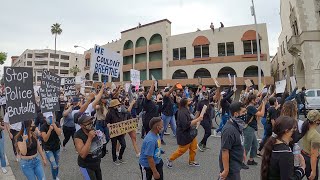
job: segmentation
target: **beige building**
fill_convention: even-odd
[[[80,54],[73,53],[61,51],[56,51],[56,55],[54,50],[47,49],[35,50],[31,50],[27,49],[19,56],[15,58],[12,63],[12,67],[33,67],[34,82],[37,82],[41,80],[42,70],[47,69],[57,74],[62,77],[70,77],[74,75],[70,72],[70,68],[77,66],[82,71],[85,65],[84,56]]]
[[[171,22],[166,19],[138,26],[121,32],[121,39],[116,41],[110,42],[102,46],[120,53],[123,57],[124,64],[119,79],[113,79],[112,82],[126,81],[130,81],[130,69],[135,69],[140,71],[140,75],[144,85],[149,85],[153,75],[159,82],[160,86],[172,85],[179,81],[182,85],[191,84],[198,84],[200,80],[203,85],[214,85],[212,78],[217,78],[220,84],[224,85],[228,85],[228,74],[236,75],[237,79],[237,85],[244,85],[244,80],[248,78],[253,79],[256,84],[258,84],[258,69],[255,25],[247,25],[231,27],[226,27],[220,30],[216,29],[211,29],[175,35],[171,35]],[[269,50],[267,30],[266,24],[259,24],[258,28],[261,47],[262,82],[266,84],[273,84],[274,82],[271,76],[271,65],[269,59]],[[90,73],[90,51],[85,52],[86,66],[84,67],[86,80],[102,81],[105,77]]]
[[[278,80],[287,79],[287,88],[290,89],[290,77],[296,75],[297,83],[300,88],[304,86],[309,89],[314,88],[320,88],[320,15],[320,0],[281,0],[280,14],[282,26],[282,31],[279,38],[279,44],[277,56],[277,66],[274,66],[273,72],[278,72]]]

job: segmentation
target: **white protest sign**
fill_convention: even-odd
[[[132,85],[137,86],[141,85],[140,84],[140,71],[132,69],[130,71],[130,78]]]
[[[201,111],[200,116],[200,117],[204,117],[204,113],[205,114],[207,109],[207,105],[204,105]],[[197,127],[197,130],[200,124],[200,122],[198,122],[197,125],[196,129]]]
[[[116,90],[116,86],[112,81],[111,90],[112,92],[115,88]]]
[[[158,83],[154,77],[155,76],[151,75],[153,81],[156,81],[154,82],[155,84],[155,91],[157,91],[158,87]]]
[[[131,83],[126,83],[125,86],[125,92],[129,93],[127,92],[129,92],[130,84]]]
[[[232,79],[230,74],[228,74],[228,77],[231,84],[232,80]]]
[[[234,89],[236,89],[236,76],[234,74],[234,83],[233,81],[234,85]]]
[[[295,89],[297,85],[296,78],[293,76],[291,77],[290,78],[292,90],[293,92],[294,90]]]
[[[110,76],[117,78],[119,77],[120,72],[123,62],[123,58],[121,55],[106,48],[100,47],[102,46],[95,45],[95,46],[91,53],[91,72],[92,72],[105,75]]]
[[[281,93],[285,92],[286,84],[286,80],[281,80],[283,81],[278,81],[275,83],[276,87],[276,93],[279,94],[277,93]]]

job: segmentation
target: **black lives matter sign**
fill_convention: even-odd
[[[59,111],[60,109],[59,98],[60,94],[61,78],[57,75],[56,74],[45,69],[44,69],[42,73],[41,80],[41,85],[39,90],[40,94],[40,106],[41,110],[43,113],[46,112]]]
[[[33,69],[24,67],[4,67],[4,72],[5,94],[7,104],[7,111],[9,118],[10,124],[12,124],[23,121],[30,120],[36,117],[36,109],[34,92],[33,85]]]
[[[70,77],[68,78],[63,78],[65,79],[64,90],[64,95],[67,96],[75,96],[76,94],[76,89],[75,84],[76,86],[76,81],[75,77]]]

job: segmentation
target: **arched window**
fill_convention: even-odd
[[[90,74],[88,73],[86,73],[85,78],[86,80],[90,80]]]
[[[172,78],[173,79],[188,79],[187,73],[183,70],[179,69],[180,70],[177,70],[173,73]]]
[[[140,37],[137,41],[136,43],[136,47],[140,47],[148,45],[147,44],[147,42],[145,38],[144,37]]]
[[[124,45],[123,50],[132,49],[133,47],[133,42],[130,40],[126,41],[126,43]]]
[[[162,43],[162,36],[159,34],[154,34],[150,39],[150,40],[149,44],[152,45],[153,44]]]
[[[228,77],[228,73],[229,74],[232,76],[237,75],[234,69],[230,67],[223,67],[218,73],[218,78],[223,78]]]
[[[99,77],[98,73],[94,73],[93,76],[92,80],[93,79],[95,81],[99,81]]]
[[[210,43],[208,39],[204,36],[198,36],[194,41],[192,45],[194,46],[194,58],[202,58],[209,57],[209,45]]]
[[[246,68],[244,72],[244,75],[242,76],[247,77],[258,77],[258,67],[256,66],[250,66]],[[261,68],[261,76],[264,76],[264,74]]]
[[[254,30],[250,30],[246,31],[243,35],[241,39],[243,41],[244,53],[245,54],[257,54],[257,46],[256,35],[256,31]],[[260,48],[260,53],[261,51],[261,45],[260,40],[262,39],[260,35],[258,33]]]
[[[194,78],[199,78],[197,77],[204,78],[211,78],[211,74],[208,70],[204,68],[201,68],[197,70],[194,75]]]

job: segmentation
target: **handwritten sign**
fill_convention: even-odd
[[[140,84],[140,71],[132,69],[130,71],[130,78],[132,85],[137,86],[141,85]]]
[[[25,67],[5,67],[4,70],[5,95],[7,103],[7,110],[9,118],[10,124],[12,124],[32,119],[36,117],[36,109],[34,93],[33,84],[33,69]]]
[[[297,84],[295,76],[291,76],[293,77],[290,77],[290,79],[292,91],[294,91],[294,90],[297,86]]]
[[[110,138],[116,137],[120,135],[125,134],[134,130],[137,129],[138,125],[138,119],[136,118],[132,119],[131,119],[124,121],[112,124],[109,125],[109,128]]]
[[[286,80],[281,80],[283,81],[278,81],[275,83],[276,87],[276,93],[279,94],[277,93],[281,93],[285,92],[286,84]]]
[[[95,73],[101,74],[109,76],[109,75],[113,77],[118,78],[120,73],[120,69],[122,66],[123,62],[123,58],[121,55],[106,48],[101,47],[97,45],[95,45],[95,46],[92,53],[91,54],[91,71]]]
[[[57,75],[56,74],[45,69],[44,69],[42,73],[41,80],[41,85],[39,90],[40,92],[40,106],[42,113],[46,112],[59,111],[60,109],[59,99],[60,95],[61,78]]]
[[[64,92],[65,96],[75,96],[76,94],[76,86],[75,88],[76,82],[76,78],[72,77],[67,77],[69,78],[63,78],[65,79]]]

